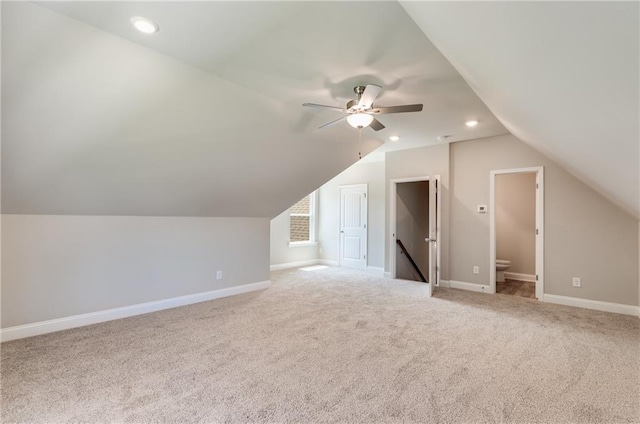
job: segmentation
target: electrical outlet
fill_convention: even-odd
[[[581,287],[581,278],[579,277],[573,277],[572,279],[572,283],[573,287]]]
[[[223,274],[222,271],[217,271],[216,274],[216,278],[217,280],[221,280],[223,278]]]
[[[479,266],[473,266],[473,273],[475,274],[479,274],[480,270],[479,272]]]
[[[323,248],[320,247],[319,249],[319,253],[322,254],[324,253]]]

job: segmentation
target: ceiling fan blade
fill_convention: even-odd
[[[336,110],[344,112],[347,110],[345,109],[340,107],[330,106],[312,103],[303,103],[302,106],[307,107],[324,108]]]
[[[374,131],[378,131],[384,129],[385,127],[382,123],[375,118],[373,118],[373,119],[370,125],[369,125]]]
[[[423,110],[423,104],[414,104],[412,105],[406,105],[386,107],[377,107],[371,111],[371,113],[378,114],[400,113],[411,112],[418,112]]]
[[[343,120],[346,119],[346,115],[342,117],[324,124],[317,128],[320,129],[331,126],[338,123]]]
[[[369,109],[381,91],[381,87],[373,84],[366,85],[366,87],[359,100],[358,107],[362,109]]]

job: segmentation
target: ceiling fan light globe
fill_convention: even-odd
[[[350,125],[355,128],[363,128],[369,126],[373,120],[373,116],[369,114],[363,113],[357,113],[348,115],[347,120]]]

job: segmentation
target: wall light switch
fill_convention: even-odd
[[[221,280],[223,277],[222,271],[217,271],[216,274],[216,278],[217,280]]]
[[[572,283],[573,287],[581,287],[581,278],[579,277],[573,277],[572,279]]]
[[[479,274],[479,266],[473,266],[473,273],[475,274]]]
[[[478,205],[477,208],[477,212],[480,213],[486,213],[487,211],[487,205]]]

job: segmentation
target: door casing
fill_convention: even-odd
[[[496,292],[496,269],[495,265],[496,257],[496,228],[495,205],[495,181],[496,175],[522,173],[536,173],[536,209],[535,213],[536,229],[537,232],[535,240],[535,265],[536,279],[535,290],[536,298],[540,301],[544,301],[544,167],[540,166],[538,167],[514,168],[510,169],[494,170],[490,171],[490,203],[489,207],[490,233],[490,241],[489,286],[489,292],[495,294]]]
[[[387,248],[389,263],[389,274],[391,278],[396,279],[396,258],[395,254],[396,244],[396,235],[397,229],[396,224],[396,206],[397,184],[411,182],[429,182],[430,188],[430,197],[434,198],[437,196],[437,203],[430,202],[429,209],[430,216],[433,210],[436,215],[436,220],[430,218],[429,222],[430,232],[430,237],[436,237],[436,260],[430,267],[435,266],[435,281],[429,281],[430,290],[428,294],[431,294],[434,287],[439,285],[440,279],[440,271],[441,245],[440,241],[441,233],[441,210],[442,202],[440,182],[441,180],[438,174],[433,176],[422,176],[394,179],[390,180],[389,194],[389,242]],[[438,192],[434,192],[435,181],[438,181]],[[429,275],[433,275],[430,270]]]

